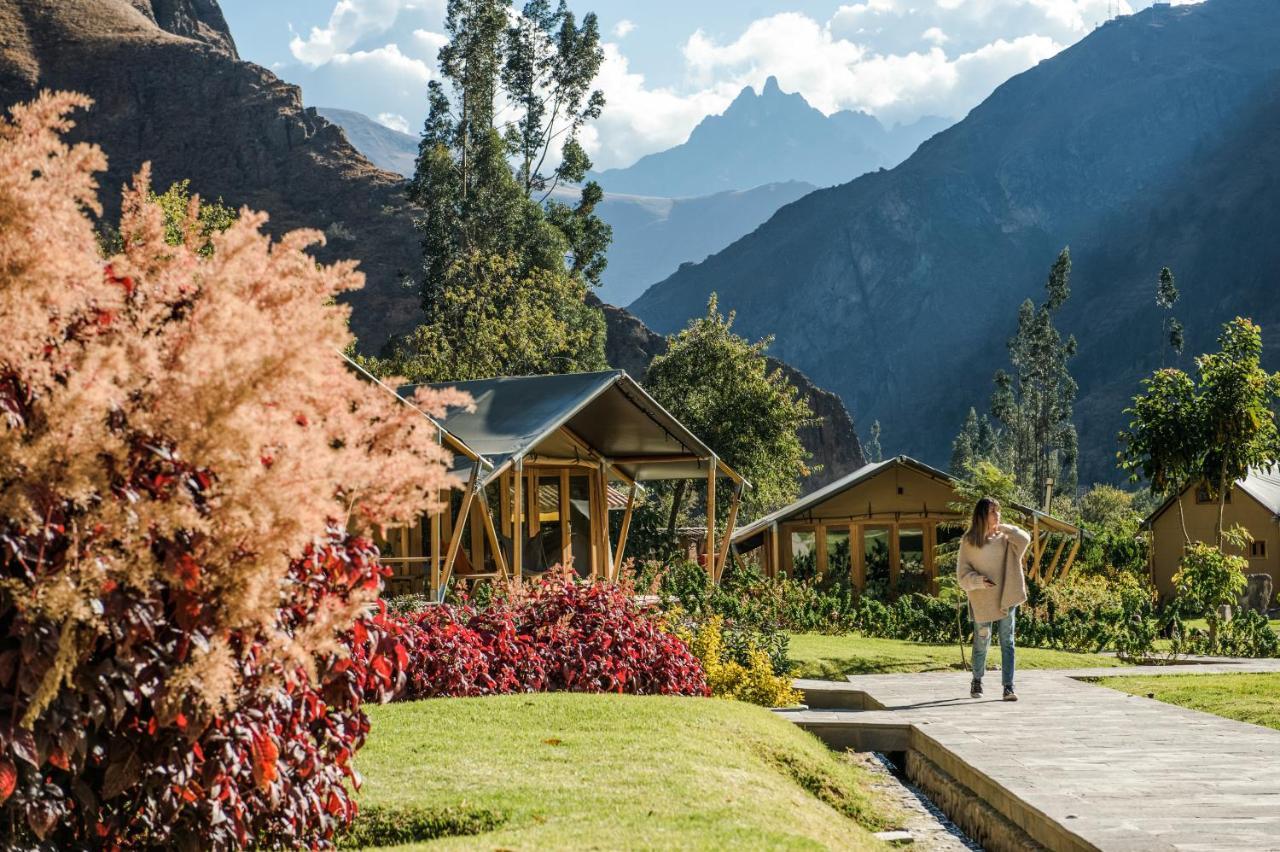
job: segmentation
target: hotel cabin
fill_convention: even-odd
[[[1247,477],[1237,481],[1228,493],[1223,516],[1223,525],[1226,530],[1238,525],[1248,530],[1254,541],[1245,549],[1232,551],[1248,559],[1247,573],[1267,573],[1272,577],[1273,588],[1280,589],[1280,471],[1251,471]],[[1150,534],[1149,566],[1152,581],[1162,598],[1171,598],[1175,592],[1172,578],[1179,568],[1184,551],[1185,541],[1176,498],[1172,496],[1143,521],[1143,526]],[[1192,541],[1214,543],[1219,504],[1203,483],[1186,486],[1180,493],[1187,534]]]
[[[615,579],[624,560],[633,507],[644,482],[693,478],[706,483],[713,513],[720,479],[728,480],[719,493],[728,497],[731,530],[743,488],[750,486],[622,370],[564,375],[497,378],[430,385],[455,388],[471,395],[475,410],[453,409],[437,422],[443,443],[454,453],[454,472],[466,485],[441,496],[449,510],[419,520],[414,526],[390,529],[377,543],[393,574],[387,583],[389,594],[425,592],[440,601],[450,583],[483,579],[518,579],[538,575],[558,564],[570,565],[582,577]],[[716,541],[714,528],[705,534],[705,551],[716,555],[712,571],[718,577],[728,556],[729,540]],[[396,391],[409,404],[418,385],[407,385]],[[609,511],[622,513],[612,532]]]
[[[871,583],[889,596],[913,592],[938,593],[937,547],[960,538],[969,517],[951,507],[958,501],[954,477],[906,456],[899,456],[865,466],[779,510],[734,532],[731,539],[735,555],[756,552],[766,576],[820,576],[832,571],[848,571],[854,586],[861,591]],[[1011,508],[1027,517],[1033,543],[1029,553],[1029,576],[1050,581],[1066,575],[1073,565],[1081,540],[1081,529],[1041,512],[1014,504]]]

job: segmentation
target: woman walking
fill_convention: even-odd
[[[1021,563],[1031,539],[1026,531],[1014,525],[1001,523],[1000,505],[994,498],[984,497],[976,502],[969,528],[963,536],[957,559],[957,576],[959,587],[966,592],[974,625],[973,637],[971,698],[982,697],[982,681],[993,628],[997,631],[1001,650],[1003,697],[1005,701],[1017,701],[1014,689],[1015,650],[1014,637],[1016,607],[1027,599],[1027,592]]]

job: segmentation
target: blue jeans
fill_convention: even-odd
[[[1012,688],[1015,668],[1015,644],[1014,639],[1016,606],[1009,611],[1006,617],[997,621],[984,623],[974,622],[974,631],[972,651],[972,674],[974,680],[981,681],[986,668],[986,660],[993,628],[997,631],[1001,650],[1002,680],[1003,686]]]

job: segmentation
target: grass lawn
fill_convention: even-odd
[[[1099,684],[1136,695],[1146,696],[1150,695],[1161,701],[1210,713],[1236,720],[1280,729],[1280,673],[1260,674],[1230,674],[1174,675],[1143,677],[1111,677],[1099,679]]]
[[[796,664],[792,674],[798,677],[840,680],[848,675],[857,674],[939,671],[960,668],[960,654],[958,645],[935,645],[887,639],[869,638],[853,635],[794,634],[790,637],[789,657]],[[1017,647],[1016,661],[1019,668],[1069,668],[1114,667],[1122,664],[1115,657],[1032,648]],[[999,669],[1000,653],[994,641],[988,656],[988,667]],[[970,650],[966,647],[966,660]]]
[[[432,848],[537,849],[671,848],[880,849],[870,832],[891,826],[897,817],[892,806],[872,797],[864,771],[838,757],[810,735],[763,708],[725,700],[555,693],[472,699],[440,699],[371,707],[372,733],[356,764],[365,781],[359,797],[361,808],[482,808],[500,813],[506,821],[494,830],[471,837],[452,837],[431,842]],[[395,849],[426,848],[424,842]]]

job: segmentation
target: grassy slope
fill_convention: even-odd
[[[862,771],[829,752],[819,741],[766,710],[742,703],[705,699],[584,695],[559,693],[475,699],[439,699],[371,708],[372,734],[356,763],[366,782],[359,797],[362,805],[439,807],[465,803],[506,812],[510,821],[493,833],[439,841],[432,848],[682,848],[866,849],[879,847],[865,827],[880,828],[893,818],[888,806],[871,799]],[[826,788],[825,798],[858,821],[844,815],[805,789]],[[810,775],[804,788],[795,777],[802,772]]]
[[[789,655],[796,667],[793,671],[796,677],[842,679],[847,675],[860,674],[935,671],[960,668],[960,654],[958,645],[933,645],[895,640],[868,638],[852,635],[794,634],[790,638]],[[1031,648],[1018,647],[1017,652],[1017,666],[1024,668],[1080,668],[1121,665],[1114,657]],[[1000,651],[994,643],[988,655],[988,668],[998,668],[1000,664]],[[970,651],[966,647],[966,660]]]
[[[1159,700],[1241,721],[1280,729],[1280,673],[1269,674],[1175,675],[1144,677],[1117,677],[1100,679],[1100,684],[1136,695],[1152,695]]]

